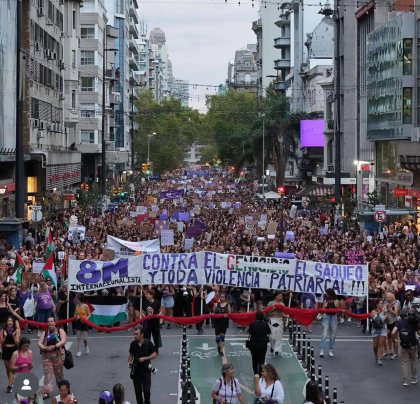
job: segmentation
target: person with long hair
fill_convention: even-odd
[[[325,404],[325,402],[322,393],[319,389],[318,384],[316,381],[308,381],[305,388],[305,399],[304,404]]]
[[[264,403],[279,404],[284,404],[284,390],[277,371],[273,365],[269,364],[262,365],[261,378],[259,374],[255,374],[254,379],[254,384],[255,394],[257,398],[257,403],[260,404]]]
[[[162,294],[161,303],[160,314],[168,316],[173,316],[174,299],[175,291],[174,287],[171,285],[163,285],[157,288]],[[171,323],[167,322],[167,329],[171,328]],[[159,323],[161,324],[162,326],[164,322],[162,318]]]
[[[386,316],[384,302],[381,298],[376,301],[375,309],[371,312],[372,324],[373,350],[377,364],[381,367],[383,364],[382,359],[385,349],[386,342],[388,330],[387,331]]]
[[[11,363],[11,359],[13,354],[18,348],[20,337],[20,329],[18,321],[13,318],[15,317],[9,316],[6,321],[6,328],[2,331],[1,336],[2,354],[2,358],[5,366],[8,382],[7,393],[11,393],[13,389],[14,372]]]
[[[129,402],[125,401],[125,390],[123,385],[119,383],[115,385],[114,385],[112,393],[114,401],[114,404],[130,404]]]
[[[75,315],[77,320],[75,322],[75,327],[77,339],[77,352],[76,356],[78,357],[82,356],[81,345],[83,339],[83,344],[85,348],[85,354],[88,355],[90,351],[89,350],[87,338],[88,336],[88,326],[83,320],[87,320],[91,314],[89,306],[86,303],[86,299],[84,295],[80,294],[77,298],[78,302],[75,308]]]
[[[52,398],[51,403],[52,404],[73,404],[77,403],[75,396],[71,393],[70,388],[70,384],[68,380],[64,379],[63,379],[58,382],[58,386],[59,394]]]
[[[260,311],[256,311],[256,320],[250,323],[248,331],[249,335],[249,349],[251,354],[253,370],[254,374],[259,374],[261,370],[263,364],[264,366],[267,349],[267,344],[269,340],[269,336],[271,332],[271,328],[265,320],[264,313]]]
[[[44,377],[44,389],[43,400],[48,399],[53,388],[54,382],[54,376],[57,383],[64,378],[64,372],[63,368],[65,355],[64,348],[67,336],[63,329],[58,329],[56,326],[55,318],[51,315],[48,319],[48,329],[42,332],[39,338],[38,345],[41,351],[42,362]]]
[[[323,328],[322,335],[320,341],[320,351],[319,356],[322,358],[324,355],[324,350],[327,345],[327,340],[328,342],[329,354],[330,358],[334,356],[333,350],[334,346],[337,328],[338,322],[337,318],[337,314],[327,314],[323,314],[322,327]],[[326,289],[326,291],[323,306],[324,309],[336,309],[340,306],[335,292],[332,288]]]
[[[20,338],[17,350],[13,352],[10,362],[10,366],[15,374],[18,373],[28,373],[32,371],[33,365],[33,360],[32,351],[29,349],[30,345],[30,339],[24,336]]]
[[[222,404],[236,404],[238,403],[245,404],[245,400],[241,392],[240,382],[234,377],[235,371],[233,364],[227,363],[222,366],[221,370],[222,376],[215,383],[212,389],[211,393],[211,397],[215,403]]]
[[[214,310],[214,314],[223,314],[224,316],[220,318],[215,318],[214,321],[215,332],[216,342],[218,350],[219,355],[224,356],[224,349],[225,335],[227,330],[229,326],[229,320],[228,315],[231,311],[230,309],[230,305],[228,304],[225,292],[220,292],[219,297],[220,301],[215,305]]]
[[[46,282],[42,281],[39,288],[38,292],[35,294],[34,298],[36,314],[36,318],[38,322],[46,323],[51,316],[54,316],[55,306],[52,295],[50,291]],[[41,334],[41,330],[38,331],[38,337]]]

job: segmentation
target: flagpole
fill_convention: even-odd
[[[70,289],[68,284],[67,287],[67,319],[71,318],[70,317],[70,312],[69,314],[70,306]]]

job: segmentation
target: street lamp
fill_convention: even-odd
[[[147,155],[147,163],[151,162],[150,161],[150,139],[157,134],[154,132],[153,133],[148,135],[148,147],[147,152],[148,150]]]
[[[262,122],[262,168],[262,179],[263,201],[265,204],[265,116],[266,115],[262,114],[263,121]]]

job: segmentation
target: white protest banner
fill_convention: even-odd
[[[160,234],[161,238],[161,246],[173,246],[174,244],[174,231],[171,229],[167,229],[169,230],[161,230]]]
[[[68,231],[68,240],[71,241],[76,244],[79,244],[80,242],[85,240],[85,236],[86,228],[83,226],[69,226]]]
[[[32,267],[32,272],[35,273],[41,273],[45,264],[45,262],[41,262],[37,261],[39,262],[33,262]]]
[[[135,253],[160,253],[159,239],[147,240],[136,242],[127,241],[117,238],[113,236],[107,235],[107,248],[114,251],[116,257],[125,257],[133,255],[138,255]]]
[[[308,292],[318,294],[324,294],[326,289],[331,288],[340,296],[367,296],[368,266],[360,264],[350,265],[333,264],[272,257],[230,255],[207,251],[194,253],[148,254],[124,258],[107,262],[87,260],[83,261],[69,260],[69,287],[71,291],[81,292],[119,286],[144,284],[142,285],[157,284],[187,285],[213,284],[245,288],[291,290],[297,292]]]
[[[130,211],[130,217],[134,218],[137,217],[137,216],[139,213],[135,211]]]
[[[137,206],[136,209],[137,213],[140,214],[146,214],[148,210],[149,209],[145,206]]]

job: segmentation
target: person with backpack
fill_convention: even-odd
[[[222,366],[221,370],[222,376],[215,383],[212,389],[211,394],[212,399],[214,404],[237,404],[238,402],[241,404],[245,404],[245,400],[241,392],[240,382],[234,377],[235,371],[233,364],[227,363]]]
[[[384,301],[381,299],[377,299],[375,309],[371,312],[372,328],[373,346],[373,350],[377,364],[381,367],[383,364],[382,359],[385,351],[385,347],[387,335],[386,315],[385,310]]]
[[[405,387],[411,384],[413,385],[417,384],[417,377],[418,343],[418,335],[420,335],[420,323],[417,319],[417,316],[410,316],[409,309],[407,308],[403,308],[400,314],[400,318],[397,322],[391,334],[395,336],[398,332],[400,344],[400,358],[402,377],[402,383]]]

